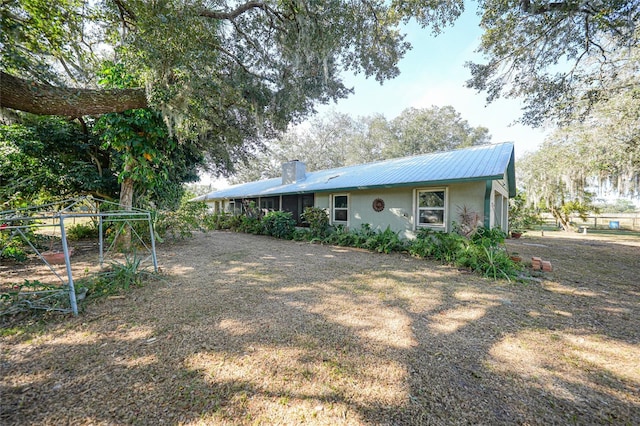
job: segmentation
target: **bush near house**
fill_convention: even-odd
[[[304,214],[304,219],[309,225],[308,229],[296,229],[291,213],[278,211],[270,212],[265,215],[247,215],[233,216],[226,213],[219,213],[211,216],[206,220],[215,225],[212,229],[227,229],[239,232],[274,236],[278,238],[289,239],[350,247],[362,248],[381,253],[407,252],[413,256],[422,258],[435,259],[447,264],[470,269],[492,279],[505,279],[510,280],[518,277],[522,269],[521,265],[511,260],[504,245],[506,234],[498,229],[477,228],[467,236],[457,232],[444,233],[426,229],[420,230],[416,238],[410,241],[401,240],[399,234],[388,227],[383,231],[372,229],[368,223],[356,229],[348,229],[340,225],[333,227],[329,226],[327,214],[323,209],[307,208]]]

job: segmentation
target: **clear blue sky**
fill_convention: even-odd
[[[464,87],[466,81],[471,76],[464,64],[468,60],[481,61],[483,57],[475,52],[482,34],[474,4],[466,4],[468,8],[453,27],[447,28],[437,37],[433,36],[430,29],[423,29],[413,23],[407,27],[407,39],[413,47],[398,64],[401,72],[397,78],[385,82],[382,86],[373,79],[366,79],[362,76],[345,75],[345,85],[356,90],[353,95],[334,104],[317,107],[320,114],[331,108],[354,117],[382,113],[389,119],[396,117],[405,109],[410,107],[423,108],[451,105],[473,126],[483,126],[489,129],[493,143],[511,141],[515,143],[516,157],[520,157],[524,152],[536,150],[542,142],[545,134],[543,130],[511,124],[519,118],[522,104],[519,100],[499,100],[487,106],[485,100],[486,95]]]

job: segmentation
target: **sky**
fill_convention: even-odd
[[[472,126],[482,126],[489,129],[492,143],[514,142],[516,159],[525,153],[535,151],[541,145],[548,130],[533,128],[513,123],[520,117],[522,104],[521,100],[501,99],[487,105],[485,99],[487,94],[463,87],[471,72],[463,65],[470,60],[483,63],[481,54],[476,53],[482,31],[479,26],[479,18],[474,7],[465,11],[452,27],[447,28],[435,38],[429,28],[424,29],[413,23],[406,27],[407,39],[413,47],[399,63],[400,75],[381,84],[372,78],[367,79],[362,75],[355,76],[351,73],[343,75],[345,86],[353,88],[355,93],[335,103],[317,106],[318,113],[323,114],[332,109],[356,117],[381,113],[388,119],[393,119],[408,107],[425,108],[450,105]],[[213,181],[214,186],[220,188],[226,185],[224,181]],[[209,183],[205,176],[202,183]]]
[[[447,28],[437,37],[433,36],[429,28],[423,29],[414,24],[407,27],[407,40],[414,46],[399,63],[400,75],[394,79],[385,82],[382,86],[373,79],[366,79],[362,76],[345,75],[345,86],[354,88],[355,93],[337,103],[318,107],[320,114],[331,108],[354,117],[383,113],[387,119],[393,119],[408,107],[422,108],[451,105],[473,126],[483,126],[489,128],[493,143],[510,141],[515,143],[516,158],[527,152],[535,151],[541,144],[546,134],[545,130],[512,124],[520,117],[522,101],[501,99],[486,106],[486,95],[464,87],[465,83],[470,77],[470,71],[463,65],[470,60],[482,62],[482,56],[476,52],[482,32],[479,26],[479,18],[474,7],[464,12],[453,27]]]

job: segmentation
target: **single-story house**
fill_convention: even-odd
[[[282,177],[256,181],[232,186],[192,199],[211,203],[215,212],[225,211],[239,213],[251,202],[263,209],[289,211],[300,224],[300,215],[306,207],[318,207],[327,210],[332,225],[344,225],[354,230],[367,222],[374,229],[384,230],[388,226],[405,238],[412,238],[416,231],[424,227],[446,232],[451,231],[453,222],[461,223],[463,212],[469,215],[481,225],[492,228],[499,227],[508,232],[508,199],[516,194],[513,143],[499,143],[449,151],[413,156],[319,171],[307,172],[304,162],[292,161],[283,164]]]

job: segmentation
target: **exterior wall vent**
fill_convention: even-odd
[[[306,164],[297,160],[293,160],[282,164],[282,185],[296,183],[305,179],[306,175]]]

